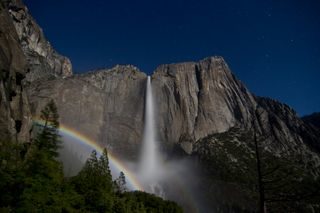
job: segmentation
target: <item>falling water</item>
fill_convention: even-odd
[[[152,89],[150,76],[148,76],[146,90],[145,115],[145,123],[143,140],[143,144],[140,162],[139,174],[140,178],[144,184],[147,191],[156,194],[160,196],[164,196],[161,188],[159,183],[159,179],[161,175],[162,168],[161,163],[160,154],[159,154],[156,140],[155,125],[154,109]]]

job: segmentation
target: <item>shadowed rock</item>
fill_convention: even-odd
[[[5,0],[3,3],[7,9],[10,15],[13,24],[16,30],[19,40],[20,45],[28,61],[30,67],[29,71],[26,75],[26,80],[30,82],[42,78],[49,78],[52,76],[62,76],[64,77],[72,75],[72,66],[70,60],[66,57],[62,56],[55,51],[51,45],[46,39],[41,28],[38,25],[29,13],[28,10],[21,0]]]
[[[3,140],[11,140],[28,141],[30,140],[30,136],[29,132],[32,124],[28,101],[23,85],[23,81],[28,70],[29,69],[27,61],[19,42],[19,39],[14,26],[8,12],[2,4],[0,6],[0,138]]]

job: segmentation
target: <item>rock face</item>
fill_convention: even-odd
[[[154,73],[152,83],[157,104],[159,132],[160,140],[169,143],[181,143],[187,152],[191,152],[191,144],[195,141],[208,135],[214,133],[227,131],[230,127],[237,126],[248,126],[252,118],[251,114],[256,104],[255,100],[242,83],[234,77],[224,60],[220,57],[211,57],[203,60],[197,63],[187,63],[164,65],[160,66]]]
[[[284,149],[289,150],[294,150],[299,152],[305,156],[313,156],[317,166],[320,165],[319,152],[320,154],[320,131],[313,126],[305,122],[300,118],[298,116],[294,110],[285,104],[279,102],[271,99],[270,98],[256,97],[258,105],[258,110],[263,113],[256,115],[256,120],[259,124],[261,133],[265,135],[270,134],[276,141],[276,143],[270,143],[268,148],[276,153]]]
[[[50,99],[54,99],[57,105],[62,124],[73,129],[78,131],[104,146],[108,147],[112,152],[128,158],[137,158],[139,144],[141,141],[143,131],[144,95],[145,91],[146,75],[133,66],[117,66],[109,70],[101,70],[81,75],[76,75],[69,78],[60,78],[43,83],[39,82],[31,85],[28,90],[32,112],[35,116],[39,115],[41,110]]]
[[[17,33],[21,47],[29,63],[30,67],[26,75],[26,80],[31,82],[40,78],[48,78],[51,76],[64,76],[64,77],[72,75],[72,67],[71,63],[69,59],[65,57],[60,55],[54,50],[50,44],[45,38],[41,28],[38,25],[28,12],[28,10],[24,4],[19,0],[4,0],[4,4],[7,8]]]
[[[320,133],[314,128],[301,120],[293,109],[286,105],[268,98],[256,97],[250,93],[242,83],[233,75],[225,61],[220,57],[210,57],[196,63],[192,62],[188,63],[173,64],[160,66],[154,73],[152,82],[158,114],[157,118],[159,139],[164,143],[170,144],[177,143],[188,153],[192,152],[194,142],[211,134],[225,132],[234,127],[250,130],[253,123],[257,125],[259,130],[263,134],[269,134],[277,140],[286,144],[290,147],[299,146],[316,152],[320,152]],[[279,149],[279,144],[272,147],[276,150]]]
[[[32,123],[28,100],[23,86],[23,82],[28,68],[28,64],[26,58],[20,45],[18,36],[8,13],[4,6],[0,4],[0,78],[0,138],[3,140],[10,140],[29,141],[29,133]]]
[[[27,9],[21,0],[3,0],[0,4],[0,73],[1,71],[0,86],[1,91],[0,98],[0,138],[4,139],[24,141],[30,141],[30,134],[32,127],[31,114],[27,95],[25,89],[26,85],[36,80],[72,76],[72,67],[69,59],[60,55],[52,48],[50,44],[45,38],[41,29],[29,14]]]

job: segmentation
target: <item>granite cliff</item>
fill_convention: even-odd
[[[80,132],[116,153],[126,156],[136,157],[138,155],[139,145],[142,137],[143,129],[144,96],[146,75],[133,66],[117,66],[109,70],[101,70],[80,75],[75,75],[68,78],[59,78],[44,82],[35,82],[28,87],[28,91],[31,109],[35,117],[40,114],[41,109],[50,99],[54,99],[57,104],[62,124]]]
[[[0,73],[0,116],[0,138],[5,139],[25,141],[30,141],[30,136],[29,132],[31,129],[31,113],[29,107],[28,99],[23,85],[23,81],[29,68],[26,57],[21,47],[19,39],[7,9],[1,3],[0,8]]]
[[[227,131],[230,127],[237,126],[247,127],[251,125],[252,115],[251,113],[255,107],[256,103],[252,95],[241,82],[236,79],[225,62],[222,57],[210,57],[199,62],[195,62],[165,65],[160,66],[154,73],[152,81],[155,92],[158,115],[159,135],[161,140],[170,143],[180,143],[187,153],[191,153],[193,142],[210,134],[214,133]]]
[[[28,12],[28,10],[21,0],[3,0],[0,4],[0,57],[1,79],[0,83],[1,91],[1,96],[0,103],[1,107],[0,120],[0,134],[1,138],[7,138],[22,141],[30,141],[32,126],[32,117],[25,86],[39,79],[43,80],[51,78],[72,76],[72,67],[69,59],[60,55],[56,52],[45,38],[41,28],[37,24]]]
[[[38,79],[43,78],[49,78],[53,76],[72,76],[72,67],[71,63],[69,59],[59,54],[53,49],[51,45],[46,39],[41,28],[38,25],[29,13],[27,7],[23,4],[21,0],[4,0],[2,4],[6,7],[11,19],[18,37],[20,45],[29,64],[29,69],[27,70],[26,77],[25,81],[31,82]]]

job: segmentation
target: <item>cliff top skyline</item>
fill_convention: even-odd
[[[71,59],[76,74],[101,67],[111,67],[117,64],[133,64],[143,71],[149,74],[158,66],[162,64],[190,61],[195,61],[210,56],[218,55],[224,57],[229,66],[239,79],[244,82],[251,91],[260,96],[267,96],[285,102],[295,109],[301,116],[320,110],[319,88],[318,84],[320,77],[320,43],[318,39],[320,35],[320,18],[317,12],[320,8],[320,4],[317,0],[299,1],[270,1],[258,2],[251,0],[241,1],[211,1],[207,0],[195,1],[141,1],[137,2],[125,1],[110,2],[99,0],[93,2],[85,1],[48,1],[24,0],[25,3],[36,20],[43,29],[46,36],[54,48]]]

